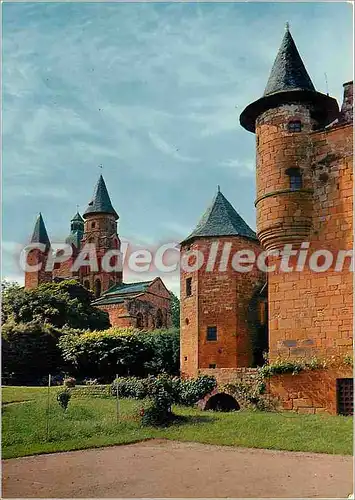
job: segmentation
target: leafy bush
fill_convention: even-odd
[[[67,410],[71,396],[70,391],[67,389],[62,391],[57,394],[57,400],[59,404],[64,410],[65,411]]]
[[[94,299],[94,295],[75,280],[66,280],[58,283],[54,282],[42,284],[36,288],[30,290],[26,290],[22,287],[13,285],[5,287],[2,298],[2,321],[6,322],[11,319],[18,323],[30,323],[34,321],[43,324],[50,324],[59,328],[67,327],[79,329],[100,330],[110,327],[109,317],[107,313],[90,304]]]
[[[156,395],[162,390],[170,394],[172,399],[175,404],[179,404],[187,406],[191,406],[211,392],[216,386],[216,381],[213,377],[205,376],[201,376],[196,379],[188,379],[184,380],[177,377],[172,377],[166,374],[162,374],[158,376],[150,376],[146,378],[126,377],[122,377],[118,378],[112,383],[111,390],[112,395],[116,395],[118,390],[118,396],[122,398],[127,398],[142,399]]]
[[[68,387],[69,388],[75,387],[76,383],[76,379],[72,377],[70,377],[65,379],[64,380],[64,386]]]
[[[121,376],[133,375],[138,376],[145,376],[149,374],[156,374],[163,371],[173,374],[178,373],[179,363],[179,332],[175,330],[169,330],[149,332],[144,332],[130,328],[123,329],[111,328],[110,330],[79,333],[75,332],[63,336],[60,340],[59,346],[69,371],[77,376],[101,377],[103,381],[112,380],[116,373]]]
[[[312,370],[325,368],[327,365],[325,361],[318,360],[317,358],[313,358],[306,360],[296,360],[294,361],[278,359],[273,363],[267,364],[258,369],[259,374],[263,377],[269,377],[274,375],[291,373],[291,374],[295,375],[305,370]]]
[[[173,327],[178,328],[180,327],[180,301],[178,297],[172,292],[170,292],[170,300],[171,298],[170,306],[170,310],[172,323]]]
[[[269,411],[275,409],[275,403],[273,399],[269,396],[265,396],[266,387],[264,383],[258,383],[256,384],[244,382],[237,382],[233,383],[227,384],[226,383],[225,388],[229,394],[235,396],[239,403],[242,408],[254,409],[264,411]]]
[[[4,382],[8,384],[36,384],[45,377],[47,382],[49,373],[58,373],[62,364],[60,353],[57,344],[62,331],[48,324],[42,324],[36,321],[32,321],[28,323],[17,323],[13,320],[10,320],[2,326],[2,372]]]

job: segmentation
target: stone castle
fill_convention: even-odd
[[[100,174],[92,199],[82,217],[79,213],[75,214],[71,221],[71,231],[65,242],[72,246],[72,256],[65,261],[55,263],[52,271],[45,271],[45,265],[48,259],[50,250],[50,242],[44,222],[41,214],[38,216],[30,243],[41,243],[45,245],[45,252],[35,249],[29,252],[27,261],[30,266],[42,263],[42,269],[25,273],[25,288],[33,288],[42,283],[67,279],[76,279],[86,288],[93,291],[96,299],[93,303],[101,309],[108,312],[111,325],[119,327],[132,327],[150,329],[167,327],[171,326],[170,303],[170,293],[159,277],[152,280],[135,283],[123,283],[123,271],[104,271],[102,264],[102,260],[109,250],[115,250],[119,254],[121,247],[121,242],[117,232],[117,221],[119,217],[112,204],[103,178]],[[96,250],[97,262],[97,271],[92,270],[89,266],[80,266],[78,271],[73,270],[73,265],[80,251],[87,244],[93,244]],[[114,268],[119,255],[112,255],[110,265]]]
[[[283,408],[306,413],[330,412],[349,413],[352,408],[353,387],[352,372],[345,360],[352,354],[353,330],[353,278],[348,257],[341,272],[336,269],[335,258],[339,250],[347,251],[346,255],[351,256],[353,233],[353,83],[344,83],[344,99],[340,110],[334,98],[316,91],[299,54],[290,32],[287,28],[263,96],[245,108],[240,117],[241,126],[256,135],[256,187],[257,235],[250,229],[220,191],[193,233],[181,243],[182,255],[199,250],[207,257],[201,269],[181,272],[181,371],[186,376],[196,376],[202,373],[214,374],[221,383],[230,382],[263,363],[263,352],[267,352],[270,362],[320,359],[325,362],[327,369],[305,371],[296,376],[288,375],[270,377],[269,390],[278,396]],[[212,273],[208,269],[208,257],[214,244],[218,263],[223,257],[223,249],[228,243],[232,254],[247,248],[257,254],[269,249],[268,266],[275,265],[275,270],[264,274],[254,266],[252,271],[245,273],[238,272],[226,264]],[[291,244],[298,251],[309,246],[309,254],[314,253],[319,269],[324,263],[324,249],[335,257],[331,265],[315,273],[306,259],[303,271],[296,271],[297,257],[290,255],[288,272],[281,272],[276,252]]]
[[[264,364],[266,352],[271,364],[277,361],[321,360],[323,368],[301,372],[296,376],[288,374],[274,376],[269,380],[268,391],[278,397],[283,409],[306,413],[352,413],[353,389],[352,370],[345,360],[352,353],[353,323],[353,280],[349,262],[352,249],[353,227],[353,82],[344,83],[344,99],[340,110],[334,98],[316,91],[299,54],[290,32],[287,28],[263,96],[245,108],[240,117],[241,126],[256,135],[256,188],[257,234],[246,224],[220,190],[196,228],[181,244],[181,259],[197,251],[206,256],[203,266],[197,270],[181,268],[181,375],[193,378],[202,373],[216,376],[220,386],[244,376],[253,376],[256,367]],[[71,221],[71,232],[66,241],[72,245],[74,258],[86,242],[94,242],[98,252],[99,269],[96,273],[82,267],[77,273],[70,273],[71,261],[57,264],[53,272],[26,273],[25,287],[32,288],[43,282],[59,279],[75,278],[95,293],[97,306],[109,312],[112,325],[152,328],[170,325],[170,295],[160,278],[147,282],[123,284],[121,272],[107,273],[100,269],[100,259],[108,249],[120,249],[120,240],[117,233],[117,214],[112,206],[102,175],[96,187],[93,198],[82,218],[78,212]],[[239,272],[229,265],[231,256],[248,249],[258,256],[265,250],[270,251],[267,261],[269,272],[254,267],[248,272]],[[321,271],[315,272],[308,257],[304,257],[304,269],[297,270],[299,252],[291,253],[287,272],[280,271],[281,256],[276,255],[286,244],[299,251],[307,249]],[[40,214],[31,241],[44,243],[49,249],[49,239]],[[345,264],[340,272],[335,261],[322,268],[325,250],[335,257],[339,250],[346,251]],[[48,255],[34,250],[28,256],[29,264],[48,259]],[[220,265],[211,272],[211,249]]]

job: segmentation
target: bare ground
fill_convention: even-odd
[[[3,498],[117,498],[140,497],[155,498],[159,497],[186,498],[225,497],[232,498],[270,497],[283,498],[346,498],[352,491],[352,458],[335,455],[315,454],[214,446],[192,443],[185,443],[161,440],[153,440],[129,445],[35,456],[3,461]]]

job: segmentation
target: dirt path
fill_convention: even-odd
[[[245,498],[256,497],[299,497],[346,498],[352,491],[352,458],[333,455],[296,453],[214,446],[191,443],[183,443],[160,440],[153,440],[136,444],[7,460],[3,462],[3,497],[71,498],[156,497],[194,498],[213,497]]]

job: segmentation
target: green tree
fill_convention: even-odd
[[[4,383],[11,384],[25,384],[38,383],[42,378],[50,373],[54,374],[58,372],[62,364],[60,353],[57,345],[61,330],[50,325],[34,321],[27,323],[16,323],[13,319],[9,319],[2,327],[2,373]]]
[[[4,323],[11,319],[17,323],[27,323],[34,322],[42,324],[49,324],[59,328],[66,327],[78,329],[100,330],[108,328],[110,326],[108,314],[91,305],[94,298],[93,294],[75,280],[65,280],[58,283],[54,282],[42,284],[36,288],[27,290],[17,285],[5,286],[2,297],[2,319]]]
[[[172,322],[172,326],[176,328],[180,328],[180,302],[178,297],[172,292],[170,292],[171,296],[171,303],[170,307]]]

